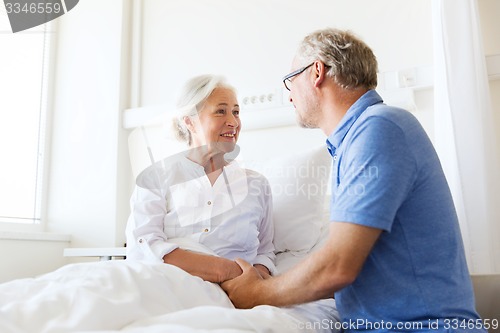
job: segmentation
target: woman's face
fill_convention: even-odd
[[[239,106],[235,95],[232,90],[225,88],[216,88],[207,99],[197,116],[188,118],[188,127],[191,132],[193,141],[193,146],[199,146],[206,145],[210,148],[216,149],[225,153],[233,150],[237,141],[241,127],[241,121],[239,117]]]

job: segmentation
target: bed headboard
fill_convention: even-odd
[[[269,180],[273,194],[275,234],[275,246],[278,252],[293,251],[298,253],[307,253],[317,244],[324,234],[328,223],[329,185],[331,158],[326,150],[324,133],[317,129],[304,129],[296,125],[294,111],[289,107],[270,110],[261,110],[241,111],[242,128],[238,143],[241,149],[236,159],[243,167],[261,172]],[[170,125],[172,115],[157,109],[156,115],[142,121],[135,120],[134,127],[129,136],[129,150],[134,177],[153,162],[167,157],[186,149],[186,145],[176,140],[171,132]],[[142,110],[144,116],[149,113]]]

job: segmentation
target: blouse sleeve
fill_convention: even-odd
[[[268,268],[272,275],[277,275],[277,270],[274,263],[275,259],[273,240],[274,236],[274,227],[272,215],[273,208],[271,190],[270,185],[265,177],[262,185],[261,198],[263,205],[263,213],[259,228],[259,246],[257,251],[257,255],[253,263],[254,264],[261,264]]]
[[[163,230],[164,224],[164,218],[167,212],[167,207],[166,196],[163,189],[154,181],[143,179],[140,184],[136,185],[130,201],[131,207],[131,214],[128,221],[126,233],[127,239],[127,259],[143,260],[150,262],[163,262],[163,257],[178,247],[177,245],[168,242],[167,237]]]

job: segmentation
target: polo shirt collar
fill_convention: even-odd
[[[369,107],[376,104],[384,102],[381,97],[375,90],[369,90],[363,95],[348,109],[346,113],[332,133],[328,137],[326,143],[327,143],[327,147],[331,155],[333,155],[354,123],[365,110]]]

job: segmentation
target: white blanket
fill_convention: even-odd
[[[83,332],[87,331],[112,332],[133,332],[142,333],[163,332],[187,333],[202,332],[330,332],[338,318],[332,299],[289,308],[280,308],[268,306],[261,306],[248,310],[235,309],[222,289],[217,285],[193,276],[174,266],[163,264],[148,264],[139,262],[117,260],[111,261],[75,264],[67,265],[55,271],[33,279],[22,279],[0,284],[0,332],[5,333]]]

